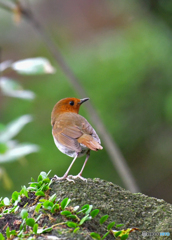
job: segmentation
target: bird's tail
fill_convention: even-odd
[[[81,144],[83,144],[89,148],[90,149],[94,151],[97,151],[103,149],[103,148],[91,135],[83,134],[79,139],[78,137],[78,142]]]

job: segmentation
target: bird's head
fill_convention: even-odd
[[[53,119],[59,116],[60,114],[68,112],[78,113],[79,111],[79,109],[82,103],[83,103],[90,99],[88,98],[79,99],[75,98],[64,98],[57,102],[53,109],[51,117]]]

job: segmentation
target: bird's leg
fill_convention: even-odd
[[[69,181],[73,181],[74,182],[72,179],[68,178],[68,174],[77,157],[78,157],[78,152],[72,161],[69,167],[66,172],[62,177],[59,177],[56,175],[55,174],[53,178],[56,180],[62,180],[67,179]]]
[[[70,175],[67,177],[70,178],[70,177],[74,179],[75,179],[79,178],[84,181],[87,181],[87,179],[81,176],[85,166],[90,156],[90,150],[88,150],[86,158],[84,163],[81,169],[81,170],[78,175],[74,176]]]

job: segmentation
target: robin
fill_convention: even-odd
[[[88,98],[79,99],[75,98],[65,98],[56,103],[52,111],[51,117],[52,133],[55,143],[58,149],[63,153],[73,158],[73,160],[70,165],[66,172],[62,177],[54,176],[55,179],[60,180],[66,179],[69,181],[74,181],[70,178],[74,179],[79,178],[82,180],[87,180],[81,176],[85,166],[87,162],[90,155],[90,150],[97,151],[103,149],[101,142],[96,132],[93,128],[85,118],[78,114],[81,104],[90,99]],[[78,175],[74,176],[68,174],[72,166],[77,158],[82,156],[86,154],[86,158],[81,170]]]

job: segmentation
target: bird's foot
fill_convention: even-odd
[[[75,181],[69,177],[71,177],[71,175],[70,175],[68,176],[67,176],[66,180],[70,182],[76,183],[75,182]]]
[[[51,178],[55,181],[68,180],[66,181],[74,182],[74,180],[69,178],[70,177],[66,176],[59,177],[56,175],[53,176],[55,177]]]
[[[87,183],[87,179],[83,177],[79,174],[75,176],[71,175],[68,176],[69,179],[72,178],[71,181],[73,179],[77,179],[78,178],[82,180],[82,181],[86,181]]]
[[[63,177],[59,177],[56,175],[53,176],[55,177],[51,178],[56,181],[56,180],[59,181],[64,180],[65,179],[63,175]]]

